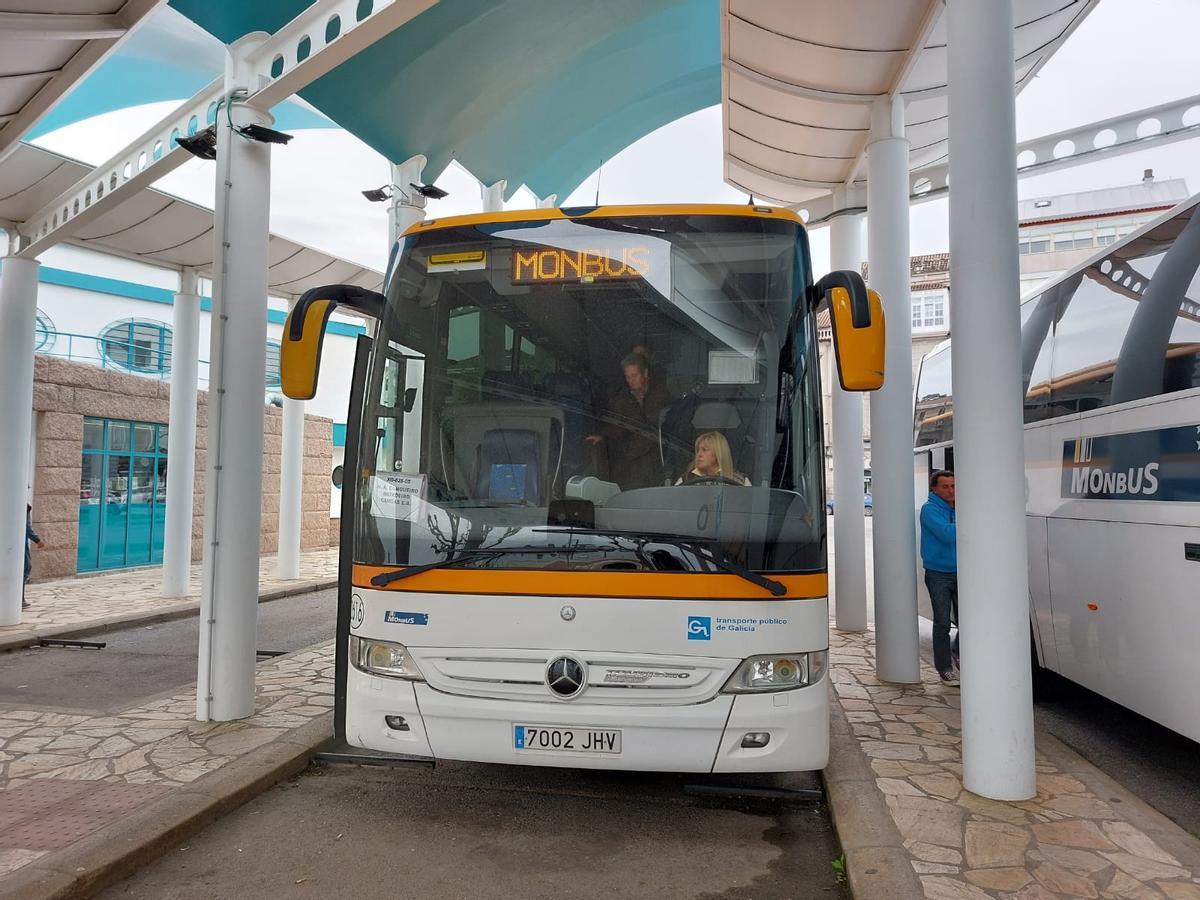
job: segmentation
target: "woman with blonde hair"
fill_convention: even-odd
[[[746,486],[751,486],[751,480],[734,467],[729,443],[722,433],[714,431],[701,433],[696,439],[694,446],[695,453],[690,471],[675,483],[679,484],[701,478],[718,477]]]

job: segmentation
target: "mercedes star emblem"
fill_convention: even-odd
[[[563,699],[570,699],[580,694],[586,685],[586,673],[583,664],[573,658],[565,656],[561,656],[553,659],[548,665],[546,671],[546,683],[554,694]]]
[[[570,605],[566,605],[561,608],[560,612],[561,618],[565,621],[572,621],[576,616],[576,611],[574,607]]]

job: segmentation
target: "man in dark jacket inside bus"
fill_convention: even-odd
[[[934,664],[942,681],[949,684],[958,683],[956,671],[959,653],[958,630],[951,644],[950,632],[952,622],[957,626],[958,604],[955,503],[955,480],[952,471],[938,470],[929,477],[930,494],[920,513],[921,536],[920,551],[934,617],[933,632]]]

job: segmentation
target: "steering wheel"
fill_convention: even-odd
[[[739,487],[745,486],[743,482],[721,475],[698,475],[684,480],[683,485],[716,484],[726,484]]]

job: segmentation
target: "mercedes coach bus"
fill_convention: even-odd
[[[674,206],[533,210],[433,220],[411,227],[394,250],[383,295],[337,285],[308,292],[289,316],[282,353],[282,386],[291,398],[308,398],[315,390],[323,324],[339,304],[375,319],[373,338],[360,338],[349,413],[342,515],[336,690],[337,731],[353,746],[426,758],[553,766],[701,772],[791,771],[823,768],[828,756],[828,622],[822,438],[814,311],[829,303],[845,388],[871,390],[882,384],[883,321],[879,300],[854,273],[834,273],[813,285],[805,230],[794,213],[758,206]]]
[[[1056,280],[1021,305],[1029,575],[1032,632],[1037,663],[1194,740],[1200,740],[1200,659],[1194,647],[1200,631],[1200,325],[1200,195],[1188,201]],[[924,357],[917,382],[915,430],[917,497],[925,497],[930,470],[953,469],[953,406],[949,341]]]

